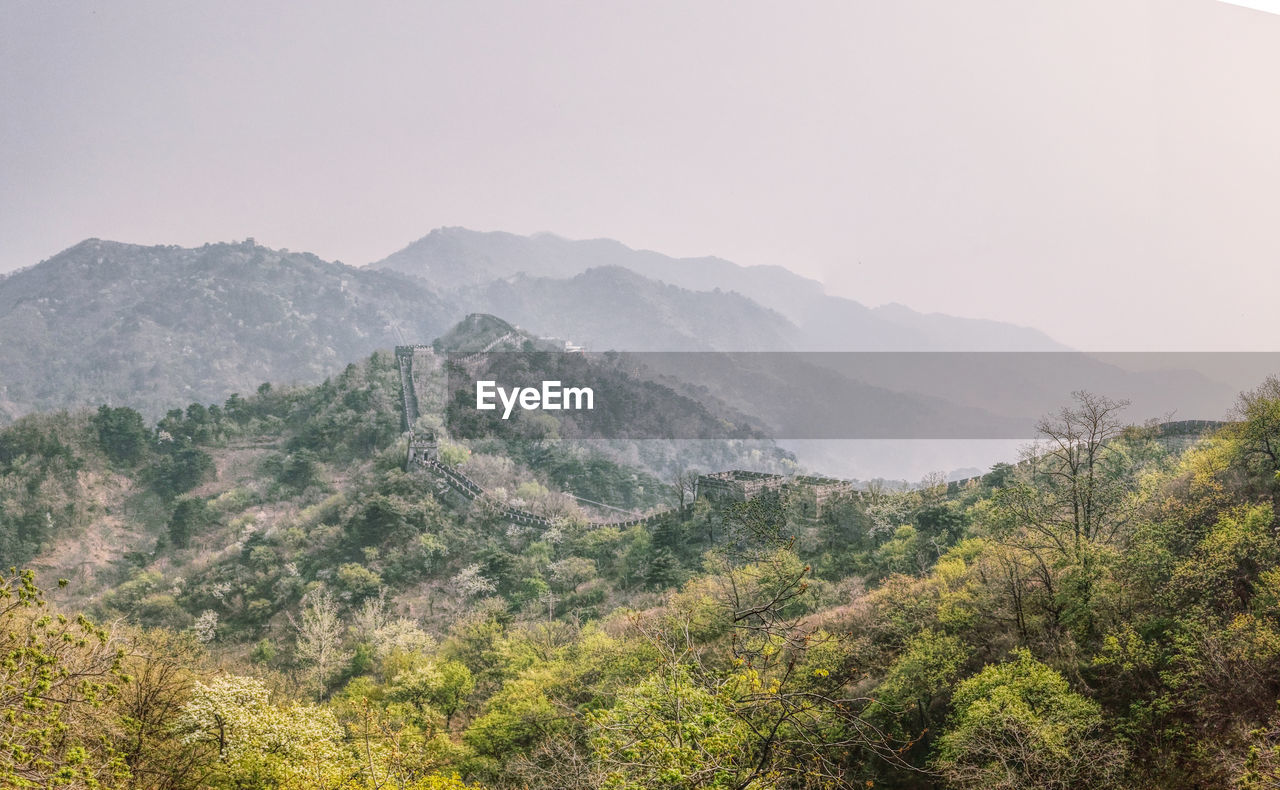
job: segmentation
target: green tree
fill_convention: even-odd
[[[382,586],[382,579],[378,573],[359,563],[344,563],[337,569],[337,586],[345,592],[343,597],[358,602],[371,597],[377,595]]]
[[[743,790],[762,790],[770,785],[763,777],[756,777],[757,756],[753,747],[757,742],[746,722],[731,713],[732,699],[711,692],[693,679],[685,666],[671,665],[622,694],[612,708],[592,717],[593,747],[608,774],[604,786],[612,790],[690,790],[708,788]]]
[[[1246,468],[1252,473],[1260,476],[1268,483],[1274,484],[1280,474],[1280,377],[1272,375],[1254,390],[1242,393],[1237,400],[1233,415],[1239,421],[1227,429],[1227,434],[1233,438]]]
[[[294,491],[301,492],[319,481],[319,468],[318,459],[315,453],[309,450],[301,449],[289,454],[282,462],[278,477],[279,481]]]
[[[400,499],[376,494],[367,498],[350,520],[348,528],[353,539],[360,545],[369,545],[382,542],[407,525],[408,509]]]
[[[93,419],[93,424],[96,429],[99,443],[103,451],[113,463],[126,467],[133,467],[141,460],[146,450],[150,436],[142,417],[137,411],[126,407],[113,408],[102,404]]]
[[[197,447],[181,447],[165,453],[155,460],[150,470],[150,480],[156,491],[166,498],[173,498],[198,486],[214,473],[215,467],[210,455]]]
[[[422,659],[416,660],[393,678],[388,693],[389,700],[409,704],[411,715],[417,725],[429,733],[435,726],[435,720],[438,715],[442,725],[447,729],[453,716],[465,703],[474,688],[474,680],[470,671],[461,662],[449,660],[440,661]]]
[[[101,706],[120,692],[122,652],[106,631],[82,616],[73,618],[47,611],[42,591],[36,586],[33,571],[11,571],[8,576],[0,576],[0,723],[0,786],[11,788],[88,787],[113,786],[127,776],[127,769],[107,738],[108,729],[99,719]]]
[[[173,546],[180,549],[187,548],[192,537],[213,519],[205,499],[198,497],[181,497],[177,500],[173,513],[168,522],[167,533]]]
[[[1126,763],[1124,750],[1106,737],[1100,706],[1072,691],[1063,676],[1036,660],[1026,650],[1018,650],[1012,661],[990,666],[958,685],[953,699],[954,713],[949,729],[938,741],[934,765],[954,788],[992,790],[1071,790],[1075,788],[1115,786]]]
[[[931,724],[931,707],[936,698],[946,693],[962,668],[969,651],[960,640],[953,636],[926,629],[914,635],[888,669],[878,691],[878,701],[889,708],[898,710],[915,708],[919,728],[928,728]]]
[[[665,546],[658,546],[653,549],[646,566],[645,579],[646,586],[652,589],[669,589],[679,581],[681,570],[679,561],[673,552]]]

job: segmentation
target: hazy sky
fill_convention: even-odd
[[[1280,14],[1280,0],[1224,0],[1233,4],[1265,11],[1272,13]]]
[[[679,255],[716,254],[745,264],[780,263],[870,305],[897,300],[917,309],[1023,322],[1085,349],[1280,349],[1280,16],[1208,0],[838,0],[800,3],[706,2],[228,2],[5,0],[0,34],[0,272],[34,263],[86,237],[186,245],[245,238],[358,264],[376,260],[440,225],[599,237]]]

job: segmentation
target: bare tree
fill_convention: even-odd
[[[1135,481],[1134,471],[1116,442],[1126,427],[1119,415],[1129,403],[1081,391],[1072,393],[1076,403],[1040,420],[1036,427],[1041,439],[1030,447],[1019,470],[1018,483],[1002,491],[1001,504],[1020,523],[1056,546],[1062,553],[1076,555],[1089,542],[1111,540],[1132,515],[1130,497]]]
[[[696,494],[697,481],[700,475],[697,471],[680,467],[675,470],[669,479],[669,485],[674,499],[680,511],[684,511],[687,505],[691,504]]]
[[[605,783],[605,772],[600,762],[594,759],[585,734],[569,737],[544,740],[528,753],[518,753],[509,762],[508,771],[521,788],[532,790],[596,790]]]
[[[1003,521],[996,534],[1005,548],[1000,576],[1007,575],[1019,631],[1026,633],[1032,620],[1027,613],[1037,609],[1045,615],[1044,635],[1055,650],[1072,650],[1062,627],[1069,627],[1078,638],[1096,638],[1096,619],[1091,600],[1107,547],[1117,542],[1137,511],[1137,467],[1121,439],[1126,427],[1119,416],[1128,403],[1085,392],[1075,392],[1075,404],[1042,419],[1037,426],[1042,439],[1028,448],[1011,484],[997,491],[995,502]]]
[[[129,769],[130,787],[139,790],[191,790],[204,786],[209,771],[208,756],[199,746],[186,743],[174,733],[173,724],[188,699],[197,676],[192,666],[199,664],[200,646],[192,634],[171,632],[161,629],[145,631],[119,627],[126,650],[123,667],[127,674],[127,681],[121,683],[119,696],[113,701],[113,712],[119,715],[122,725],[117,735],[116,752]]]

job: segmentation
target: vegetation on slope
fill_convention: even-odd
[[[233,392],[247,392],[263,381],[315,383],[376,349],[393,346],[399,336],[434,337],[457,316],[427,286],[405,276],[323,261],[311,254],[270,249],[251,242],[204,245],[199,248],[133,245],[90,239],[39,264],[0,279],[0,351],[0,425],[30,411],[81,407],[102,402],[133,407],[154,418],[175,405],[195,399],[220,402]]]
[[[716,506],[705,500],[649,528],[592,528],[544,472],[475,446],[445,445],[441,454],[497,493],[560,519],[545,531],[511,527],[401,466],[394,364],[377,354],[314,390],[273,390],[168,415],[153,431],[122,410],[29,418],[3,433],[5,491],[24,491],[4,525],[44,561],[61,531],[91,530],[98,511],[123,507],[157,546],[117,560],[114,574],[72,582],[101,594],[59,599],[117,623],[108,633],[85,620],[46,618],[31,574],[6,576],[4,689],[5,782],[13,786],[232,787],[744,788],[893,787],[1003,788],[1272,786],[1280,776],[1280,547],[1276,517],[1280,383],[1273,379],[1240,400],[1240,420],[1182,453],[1164,446],[1151,431],[1123,426],[1121,405],[1090,394],[1043,422],[1044,444],[1021,464],[998,467],[976,485],[868,493],[829,504],[817,518],[798,491]],[[62,491],[51,533],[33,533],[30,515],[55,487]],[[637,474],[608,464],[575,472],[588,478]]]

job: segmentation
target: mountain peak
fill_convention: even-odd
[[[495,343],[501,343],[510,338],[518,348],[521,341],[531,337],[503,319],[488,313],[470,313],[433,342],[433,346],[437,352],[469,352],[492,350]]]

